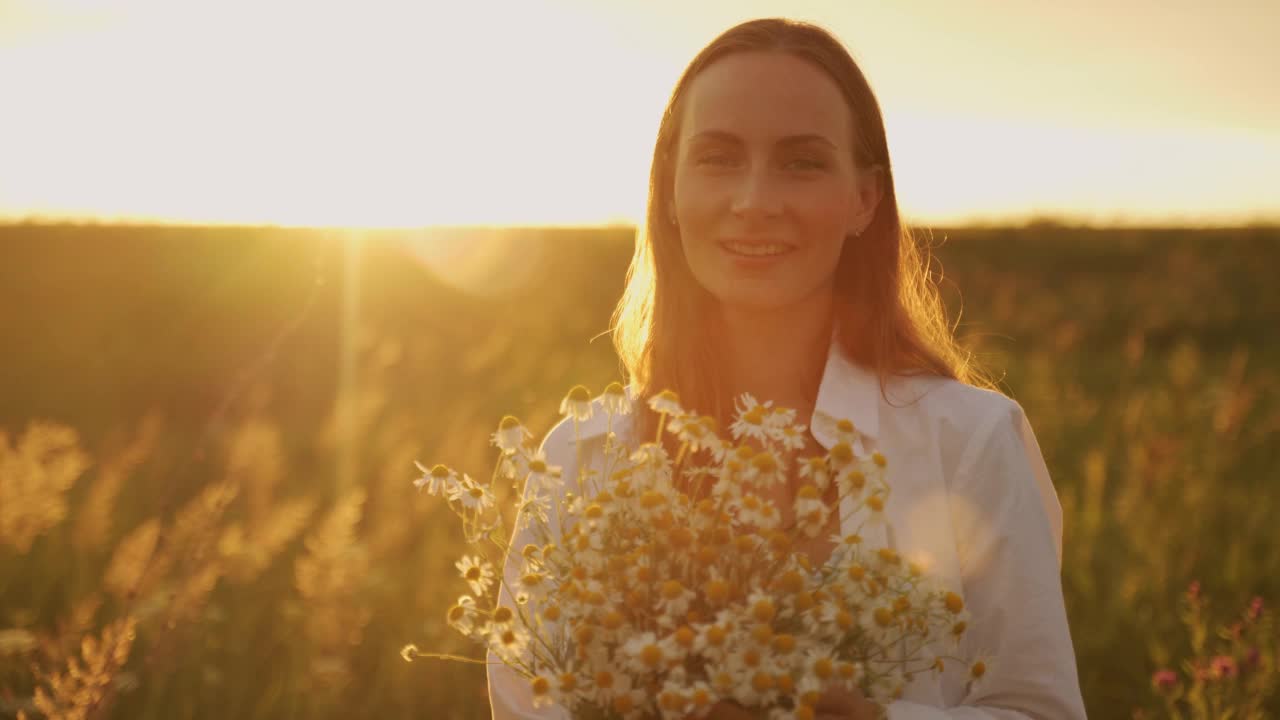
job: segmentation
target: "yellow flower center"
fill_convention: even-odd
[[[706,634],[707,644],[714,647],[718,647],[722,645],[727,638],[727,630],[721,626],[715,625],[707,629]]]
[[[779,634],[773,638],[773,646],[776,651],[782,654],[788,654],[794,651],[797,645],[795,637],[789,634]]]
[[[696,637],[695,633],[689,626],[685,625],[676,630],[674,634],[675,642],[679,645],[686,648],[691,648]]]
[[[668,580],[663,583],[661,587],[661,593],[662,597],[669,600],[673,600],[681,597],[685,590],[682,584],[677,580]]]
[[[640,659],[647,667],[655,668],[662,662],[662,651],[656,644],[648,644],[640,651]]]
[[[768,623],[772,621],[776,614],[776,608],[774,604],[770,599],[763,598],[755,602],[751,609],[752,617],[759,622],[764,623]]]
[[[775,687],[775,680],[772,674],[764,672],[756,672],[752,678],[752,686],[755,691],[760,692],[765,692]]]

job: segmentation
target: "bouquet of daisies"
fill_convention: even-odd
[[[597,405],[580,385],[567,395],[560,410],[574,419],[579,471],[567,478],[529,443],[531,436],[514,417],[504,418],[492,440],[501,453],[490,481],[478,481],[442,465],[422,469],[418,489],[445,498],[462,520],[468,542],[479,551],[456,563],[470,590],[448,612],[447,623],[490,650],[527,681],[536,705],[559,703],[577,718],[697,717],[724,699],[761,711],[773,720],[812,718],[822,690],[834,681],[882,703],[898,695],[916,673],[941,671],[946,661],[966,661],[929,648],[957,647],[968,617],[960,596],[938,585],[921,568],[887,547],[869,547],[859,533],[869,523],[882,523],[890,491],[886,459],[877,452],[859,456],[852,423],[818,416],[839,440],[825,455],[790,460],[803,446],[804,426],[795,423],[795,412],[745,395],[738,400],[729,440],[720,435],[714,419],[686,412],[669,390],[647,400],[660,419],[655,439],[630,448],[612,430],[614,417],[632,411],[625,389],[614,382]],[[796,544],[824,532],[833,509],[825,499],[832,486],[856,513],[827,561],[817,566]],[[535,540],[509,549],[493,486],[508,482],[520,490],[517,536]],[[610,414],[602,451],[588,464],[576,426],[596,411]],[[488,542],[502,549],[505,563],[518,563],[517,583],[498,583],[495,565],[482,553]],[[792,523],[784,527],[782,510],[770,499],[789,483],[796,485]],[[668,452],[663,433],[672,434],[675,458]],[[430,656],[409,645],[405,657]],[[982,663],[972,663],[971,676],[981,675]]]

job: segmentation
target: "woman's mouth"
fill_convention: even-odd
[[[780,256],[788,253],[795,249],[793,246],[782,243],[771,243],[732,241],[720,241],[721,247],[732,254],[740,256],[758,258]]]

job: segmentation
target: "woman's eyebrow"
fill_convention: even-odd
[[[816,133],[807,133],[784,136],[775,143],[780,146],[802,145],[814,142],[828,146],[833,149],[838,149],[834,143],[824,136]],[[702,140],[715,140],[742,145],[742,139],[730,132],[714,129],[699,132],[689,137],[690,142]]]

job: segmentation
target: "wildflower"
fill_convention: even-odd
[[[1219,680],[1224,680],[1233,678],[1238,675],[1238,666],[1234,657],[1225,655],[1220,655],[1213,658],[1210,663],[1210,673],[1213,678]]]
[[[821,410],[816,410],[813,415],[812,425],[815,431],[836,438],[836,442],[852,443],[858,432],[850,420],[833,418]]]
[[[549,487],[553,484],[553,480],[558,479],[563,469],[559,466],[548,465],[545,450],[538,450],[527,462],[526,488],[530,485],[534,487]]]
[[[436,465],[429,469],[415,461],[415,465],[423,474],[421,478],[413,481],[414,486],[421,492],[425,488],[428,494],[434,496],[444,496],[458,483],[457,472],[441,464]]]
[[[606,412],[612,415],[622,415],[629,414],[632,410],[632,403],[623,386],[616,381],[611,383],[605,388],[602,400],[602,404]]]
[[[489,645],[504,662],[518,658],[524,650],[529,640],[528,634],[524,629],[517,627],[507,627],[496,631],[489,637]]]
[[[968,680],[970,691],[975,690],[983,685],[990,674],[991,668],[991,658],[984,656],[979,656],[969,665]]]
[[[542,525],[548,524],[551,499],[549,495],[535,492],[528,494],[518,507],[518,531],[532,526],[536,522]]]
[[[666,665],[667,658],[662,647],[652,632],[645,632],[634,636],[622,646],[622,651],[630,668],[640,672],[651,672],[659,670]]]
[[[539,708],[553,704],[555,701],[551,693],[555,681],[553,677],[545,674],[537,674],[530,681],[530,687],[532,695],[534,708]]]
[[[464,473],[462,481],[448,489],[448,499],[453,502],[459,502],[467,511],[483,512],[494,505],[495,499],[491,491],[468,476]]]
[[[825,458],[820,456],[813,456],[802,461],[799,465],[798,474],[801,479],[808,480],[819,488],[825,490],[829,484],[830,480],[830,474],[828,470]]]
[[[468,583],[475,595],[483,595],[494,581],[496,574],[492,565],[482,558],[475,556],[465,556],[455,564],[461,575]]]
[[[672,391],[668,390],[664,390],[649,398],[648,403],[649,407],[656,413],[671,415],[676,416],[686,414],[684,410],[680,405],[678,396]]]
[[[868,510],[867,523],[873,526],[884,524],[886,522],[885,509],[885,495],[877,493],[867,497],[864,502],[864,507]]]
[[[692,591],[684,587],[680,581],[672,579],[664,582],[660,587],[658,603],[660,611],[665,615],[667,619],[683,616],[687,611],[695,596]]]
[[[750,394],[744,393],[738,402],[742,403],[738,411],[737,418],[731,425],[730,430],[734,438],[740,440],[744,437],[747,437],[763,441],[767,438],[766,422],[768,417],[767,405],[760,405]]]
[[[507,415],[501,419],[498,430],[492,436],[491,443],[501,449],[504,455],[514,453],[530,435],[517,418]]]
[[[560,413],[565,416],[572,417],[577,421],[583,421],[589,419],[592,414],[592,409],[590,392],[584,385],[574,385],[562,401],[560,407]]]
[[[748,463],[745,475],[745,479],[763,488],[767,488],[785,481],[783,473],[784,468],[776,455],[767,449],[753,455]]]
[[[1247,621],[1250,623],[1256,622],[1261,617],[1263,609],[1263,599],[1259,596],[1254,596],[1251,601],[1246,616]]]
[[[806,484],[797,491],[794,510],[797,522],[802,532],[808,537],[816,537],[826,524],[830,514],[830,509],[822,499],[820,490],[814,485]]]
[[[1163,695],[1172,694],[1176,689],[1179,683],[1179,676],[1175,671],[1168,669],[1162,669],[1155,672],[1152,677],[1151,682],[1154,689],[1159,693]]]
[[[767,623],[772,622],[777,612],[777,608],[773,598],[762,592],[757,591],[753,593],[748,597],[747,604],[749,616],[756,621],[762,623]]]
[[[458,600],[446,613],[446,622],[464,635],[470,635],[476,627],[477,610],[474,598],[463,594]]]
[[[856,499],[860,497],[867,484],[865,474],[855,466],[850,465],[840,469],[836,477],[836,482],[841,496],[848,496]]]

